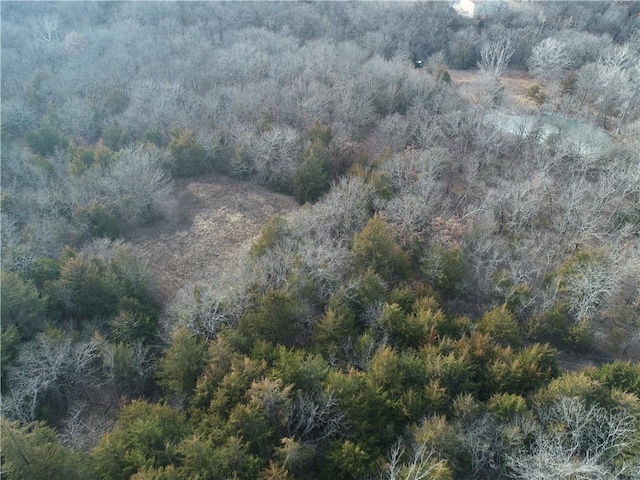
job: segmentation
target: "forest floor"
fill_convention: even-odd
[[[535,83],[528,72],[519,70],[507,69],[500,79],[504,87],[505,99],[508,104],[516,106],[537,107],[534,102],[526,97],[526,93],[529,87]],[[453,84],[457,86],[461,94],[473,101],[475,94],[479,89],[485,80],[479,70],[448,70]]]
[[[263,187],[216,174],[210,174],[201,177],[175,180],[171,209],[164,219],[148,227],[139,228],[130,233],[126,240],[134,254],[147,261],[162,295],[165,306],[169,305],[181,288],[198,283],[218,282],[227,277],[227,273],[237,267],[240,253],[260,232],[269,219],[276,214],[289,212],[297,208],[298,204],[292,197],[272,192]]]

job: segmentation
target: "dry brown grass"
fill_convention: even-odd
[[[536,107],[535,103],[526,97],[526,93],[528,88],[535,83],[527,72],[516,70],[507,69],[500,79],[505,88],[505,100],[512,105],[517,106]],[[483,77],[478,70],[448,70],[454,85],[458,86],[460,93],[473,100],[473,93],[481,84]]]
[[[149,227],[136,229],[126,239],[133,253],[149,262],[149,267],[155,275],[166,305],[171,301],[182,287],[197,282],[216,282],[237,264],[238,252],[258,234],[265,223],[275,214],[289,212],[298,207],[294,198],[272,192],[262,187],[215,174],[211,174],[194,179],[181,179],[175,182],[174,198],[167,218]]]

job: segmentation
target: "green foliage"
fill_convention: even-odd
[[[312,144],[316,143],[320,144],[327,148],[331,142],[333,138],[332,130],[330,125],[323,125],[318,122],[316,122],[311,128],[309,132],[309,139]]]
[[[144,141],[148,143],[152,144],[159,148],[163,148],[167,146],[168,140],[166,132],[160,129],[155,129],[151,130],[147,130],[144,134]],[[169,133],[169,137],[171,138],[173,134],[180,135],[181,131],[174,131]]]
[[[522,339],[519,327],[506,305],[504,304],[484,314],[478,325],[478,330],[483,333],[487,333],[500,343],[517,347],[522,344]]]
[[[186,130],[171,132],[168,148],[174,160],[173,171],[177,177],[186,177],[191,176],[205,172],[210,169],[209,160],[207,153],[203,146],[199,144],[193,131]]]
[[[228,135],[223,131],[218,131],[214,142],[211,146],[210,158],[211,166],[215,170],[225,174],[230,174],[230,163],[234,156],[234,151],[232,143],[228,138]]]
[[[422,260],[420,267],[426,281],[430,283],[439,293],[447,295],[454,293],[457,286],[463,280],[466,269],[465,258],[460,248],[447,248],[435,246],[430,248]]]
[[[214,392],[209,405],[208,403],[209,411],[220,416],[226,416],[240,401],[254,382],[264,377],[267,371],[267,365],[265,361],[254,360],[247,357],[238,357],[232,359],[229,371],[223,377]],[[201,404],[205,402],[201,395],[196,395],[195,399]],[[199,380],[197,388],[202,385]],[[206,369],[202,376],[207,375]]]
[[[367,268],[358,278],[353,296],[354,310],[358,313],[366,307],[370,305],[374,305],[385,300],[387,296],[387,288],[386,283],[378,273],[374,272],[372,268]]]
[[[331,478],[344,480],[361,478],[368,473],[371,473],[371,457],[359,445],[349,440],[345,440],[336,444],[329,455],[327,468],[331,473]]]
[[[183,328],[179,328],[173,335],[171,345],[164,353],[158,363],[157,372],[158,382],[168,394],[183,399],[188,399],[191,395],[198,378],[201,374],[207,359],[207,345]]]
[[[587,376],[609,387],[621,390],[625,392],[632,393],[640,397],[640,363],[633,363],[620,361],[616,361],[612,363],[605,364],[597,368],[591,368],[585,372]]]
[[[100,144],[92,148],[85,147],[73,144],[68,150],[67,155],[69,161],[68,170],[73,175],[80,175],[91,168],[100,168],[104,169],[110,167],[115,160],[116,156],[111,149],[104,145]]]
[[[288,471],[284,465],[280,465],[276,462],[270,461],[268,466],[261,470],[258,476],[258,480],[294,480],[294,478]]]
[[[57,279],[60,273],[61,263],[59,260],[45,257],[35,258],[30,264],[28,268],[24,273],[24,277],[30,280],[34,283],[38,290],[42,291],[46,283]]]
[[[432,451],[437,458],[446,459],[448,463],[455,466],[457,451],[459,449],[457,436],[455,430],[452,425],[448,423],[446,417],[439,415],[434,415],[427,418],[424,418],[420,424],[411,428],[411,435],[415,444],[422,446],[428,451]]]
[[[424,297],[418,301],[414,307],[416,310],[412,316],[417,322],[421,323],[428,338],[432,340],[436,336],[442,339],[446,337],[456,338],[469,331],[469,321],[465,318],[450,318],[445,315],[442,310],[438,308],[437,302],[432,297]]]
[[[478,380],[476,376],[478,368],[468,355],[457,355],[452,352],[445,354],[441,352],[433,352],[433,348],[423,348],[420,353],[425,363],[427,375],[431,378],[437,379],[438,383],[431,386],[432,390],[435,387],[444,388],[446,392],[449,396],[455,396],[465,392],[471,392],[476,393]]]
[[[301,164],[295,172],[293,178],[293,189],[297,200],[301,203],[312,202],[316,200],[329,189],[330,183],[330,173],[327,147],[319,140],[315,140],[303,154],[303,160]]]
[[[487,368],[487,379],[495,392],[519,393],[524,394],[535,390],[547,384],[559,374],[555,358],[555,351],[549,347],[536,344],[516,353],[509,347],[502,350],[497,357],[489,361]]]
[[[214,468],[212,478],[219,479],[236,478],[244,480],[251,480],[257,477],[257,475],[264,462],[259,458],[249,452],[249,444],[237,436],[233,435],[228,437],[220,447],[216,449],[210,461]],[[192,476],[200,475],[200,471],[192,470]]]
[[[526,401],[522,396],[514,394],[504,393],[498,393],[491,396],[487,403],[488,411],[493,413],[504,419],[514,418],[514,416],[524,414],[527,409]]]
[[[243,315],[238,324],[238,328],[241,333],[255,340],[260,339],[277,344],[278,343],[288,346],[293,346],[301,340],[302,329],[297,320],[298,306],[289,293],[269,289],[260,300],[257,307]]]
[[[334,391],[338,398],[338,404],[350,425],[351,438],[359,445],[369,451],[386,448],[399,435],[403,417],[402,406],[398,398],[393,396],[389,391],[377,385],[372,377],[352,368],[345,372],[330,372],[327,381],[327,387],[330,391]]]
[[[270,377],[281,380],[284,384],[291,385],[296,393],[311,395],[315,395],[321,392],[323,383],[328,375],[330,369],[328,364],[324,358],[320,355],[306,354],[302,351],[294,349],[288,349],[282,346],[278,346],[275,350],[275,358],[270,373]]]
[[[320,352],[327,354],[336,353],[344,341],[355,334],[355,318],[352,312],[341,309],[334,309],[329,306],[321,319],[314,323],[312,333],[312,345]]]
[[[228,435],[236,435],[240,438],[247,439],[248,449],[249,452],[259,457],[267,456],[270,452],[273,441],[273,431],[266,417],[264,410],[257,405],[249,405],[238,403],[233,407],[229,413],[228,420],[225,426]]]
[[[0,362],[2,385],[3,390],[5,391],[4,384],[6,377],[5,373],[7,368],[15,357],[19,349],[22,340],[20,332],[17,326],[15,324],[7,326],[2,325],[0,332]]]
[[[232,176],[243,179],[249,178],[254,174],[256,169],[255,162],[248,148],[243,146],[236,151],[230,160],[229,167],[229,172]]]
[[[516,283],[511,277],[508,271],[502,270],[496,274],[495,278],[496,288],[499,292],[497,296],[498,301],[504,303],[519,321],[526,319],[529,315],[533,305],[531,287],[525,283]]]
[[[557,345],[579,351],[587,350],[591,344],[592,340],[587,320],[583,319],[576,322],[572,318],[569,305],[563,302],[558,302],[541,314],[539,322],[542,330],[543,338],[547,339]]]
[[[109,320],[108,324],[109,328],[108,332],[108,336],[112,341],[119,342],[132,342],[152,343],[158,327],[157,318],[139,313],[123,310]]]
[[[611,391],[600,382],[591,378],[583,372],[566,372],[552,381],[542,389],[538,390],[534,396],[535,400],[545,404],[549,404],[562,397],[576,397],[587,402],[589,404],[598,404],[607,407],[612,407]]]
[[[54,429],[39,422],[21,426],[16,423],[10,423],[2,417],[1,421],[2,465],[3,478],[19,480],[24,479],[82,480],[90,477],[85,456],[80,453],[72,451],[62,446]]]
[[[208,361],[205,365],[201,375],[197,381],[195,390],[191,400],[191,405],[200,408],[207,408],[214,396],[219,385],[235,363],[239,361],[242,357],[239,353],[235,352],[229,343],[224,337],[219,336],[215,341],[210,342],[206,353]]]
[[[454,42],[450,52],[449,53],[450,60],[452,67],[465,70],[476,67],[479,59],[479,55],[478,50],[471,41],[465,41],[463,40]]]
[[[151,280],[143,263],[122,247],[117,247],[108,259],[79,255],[72,249],[67,249],[58,260],[42,258],[33,262],[26,274],[29,278],[33,278],[42,291],[42,295],[46,302],[48,318],[53,321],[72,320],[75,328],[92,330],[98,327],[110,339],[116,342],[131,342],[156,343],[157,337],[158,306],[150,291]]]
[[[76,207],[72,215],[72,223],[77,226],[81,227],[86,225],[87,229],[87,234],[93,237],[104,237],[116,240],[121,236],[121,232],[118,220],[111,210],[110,212],[102,203],[94,202],[87,207]]]
[[[45,157],[53,155],[57,149],[64,149],[68,147],[69,141],[55,128],[49,125],[46,125],[38,130],[27,133],[26,137],[27,143],[33,153]]]
[[[130,135],[119,126],[114,125],[105,129],[102,139],[105,146],[111,150],[116,152],[122,149],[132,142],[132,140]]]
[[[75,175],[80,175],[93,165],[93,151],[89,148],[84,147],[73,144],[69,148],[68,154],[70,158],[69,171]]]
[[[409,274],[409,263],[406,256],[392,236],[389,227],[379,215],[374,215],[367,223],[361,232],[355,234],[351,250],[353,257],[354,266],[361,271],[365,271],[370,268],[385,280],[391,280],[406,279]]]
[[[25,339],[30,338],[44,327],[44,318],[46,299],[41,297],[37,289],[31,280],[23,280],[18,274],[11,272],[4,271],[0,273],[0,305],[2,322],[4,329],[14,324]]]
[[[310,447],[302,444],[293,438],[286,437],[281,440],[281,447],[277,447],[274,454],[286,469],[287,473],[290,472],[297,477],[304,476],[305,471],[307,471],[314,456],[314,450]]]
[[[257,257],[264,255],[269,250],[273,248],[285,239],[290,232],[287,220],[282,215],[274,215],[262,229],[260,235],[252,244],[249,251],[250,255]]]
[[[134,401],[121,410],[113,431],[103,436],[99,443],[91,452],[95,467],[95,478],[107,480],[125,480],[144,467],[164,467],[175,462],[178,458],[177,444],[188,434],[188,428],[184,418],[181,414],[169,407],[156,404],[150,404],[143,401]]]
[[[98,260],[78,255],[67,260],[61,267],[59,279],[51,284],[52,297],[64,298],[64,311],[73,318],[77,320],[91,320],[97,317],[112,316],[117,312],[118,298],[122,292],[122,286],[115,275],[105,270]]]
[[[399,305],[395,304],[385,304],[377,320],[378,323],[389,336],[392,343],[400,348],[418,348],[425,340],[426,334],[424,316],[412,315],[405,315]]]
[[[148,370],[151,365],[151,358],[139,344],[123,343],[114,343],[100,342],[104,350],[103,357],[107,359],[108,373],[112,380],[114,389],[117,391],[127,392],[131,397],[136,397],[148,392],[148,388],[150,383],[150,375]],[[102,340],[100,336],[96,335],[98,341]]]

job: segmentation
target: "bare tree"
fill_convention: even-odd
[[[224,308],[221,301],[209,288],[195,284],[190,292],[183,288],[168,310],[172,318],[177,321],[178,325],[186,327],[191,332],[195,335],[202,336],[209,339],[214,339],[220,328],[233,322],[234,316]]]
[[[170,179],[167,173],[160,167],[158,154],[154,150],[142,147],[129,147],[119,152],[117,159],[112,167],[109,175],[102,175],[100,180],[105,204],[114,206],[125,221],[131,224],[140,224],[155,218],[162,214],[167,202],[170,191]]]
[[[421,480],[433,478],[448,478],[448,472],[447,462],[436,458],[433,450],[428,449],[426,445],[411,445],[412,454],[407,461],[404,459],[406,451],[405,442],[401,439],[396,442],[389,452],[386,466],[380,476],[380,480]]]
[[[482,47],[480,51],[480,60],[478,64],[479,69],[485,74],[492,78],[499,78],[507,67],[511,58],[514,54],[515,48],[510,39],[507,38],[491,42],[486,42]]]
[[[100,373],[98,344],[93,341],[73,343],[71,339],[60,334],[44,333],[37,335],[35,340],[22,347],[15,363],[7,370],[8,396],[3,397],[3,408],[6,415],[26,423],[35,420],[44,399],[51,402],[64,403],[65,399],[83,393],[87,390],[101,385],[104,381]],[[66,405],[57,405],[64,409]]]
[[[60,20],[57,15],[43,15],[33,20],[34,29],[36,38],[47,43],[58,39],[58,31]]]
[[[315,397],[304,395],[299,396],[291,402],[287,418],[286,429],[288,437],[296,437],[302,444],[314,446],[323,441],[335,437],[345,430],[347,423],[343,413],[339,411],[337,398],[333,392],[328,392]]]
[[[252,144],[251,149],[255,158],[255,165],[258,170],[261,180],[270,185],[278,185],[278,182],[282,183],[292,176],[296,169],[299,165],[302,152],[302,143],[299,135],[294,129],[284,126],[274,126],[261,134]]]
[[[560,82],[565,76],[572,63],[566,47],[562,41],[550,37],[545,39],[533,48],[529,60],[529,68],[531,73],[537,77],[547,82],[556,83]]]
[[[558,480],[572,478],[587,480],[611,480],[621,478],[633,478],[633,470],[639,466],[631,460],[620,458],[622,451],[631,443],[635,430],[633,418],[624,412],[610,412],[596,405],[588,405],[581,399],[563,397],[551,406],[539,408],[538,417],[543,428],[535,435],[533,444],[529,449],[507,457],[507,464],[514,472],[516,478],[531,480]]]

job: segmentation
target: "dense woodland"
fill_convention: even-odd
[[[67,2],[1,2],[2,19],[2,280],[2,475],[8,479],[136,479],[636,479],[640,477],[640,6],[637,2],[511,2],[496,18],[470,19],[457,15],[449,2]],[[231,176],[294,196],[302,206],[292,214],[274,217],[254,241],[231,285],[202,284],[171,301],[162,298],[149,266],[126,247],[128,232],[168,216],[175,180],[204,174]],[[546,116],[578,122],[580,133],[545,129],[542,120],[519,132],[504,131],[490,118],[502,114]],[[507,68],[532,76],[525,103],[507,102],[502,78]],[[472,70],[483,78],[471,96],[462,94],[450,77],[453,70]],[[596,359],[596,366],[568,371],[559,359],[575,357]]]

